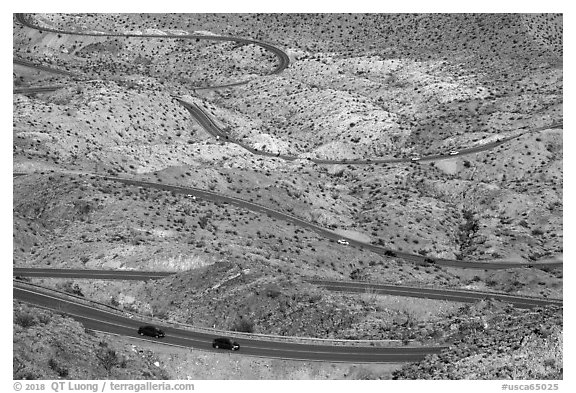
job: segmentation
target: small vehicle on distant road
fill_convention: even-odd
[[[412,161],[418,161],[422,158],[418,156],[414,156],[416,157],[412,157],[411,160]]]
[[[157,338],[161,338],[165,337],[165,332],[158,328],[150,325],[145,325],[147,326],[141,326],[138,330],[138,334],[144,336],[148,336]]]
[[[345,245],[349,245],[349,242],[343,239],[339,239],[337,242],[338,244]]]
[[[235,351],[239,350],[240,348],[239,344],[231,339],[232,338],[221,337],[220,338],[216,338],[214,339],[212,344],[213,348],[220,349],[226,349],[230,350]]]
[[[449,155],[458,155],[459,153],[459,151],[454,150],[450,150],[452,151],[449,151]]]

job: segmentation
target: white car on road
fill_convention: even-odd
[[[450,150],[452,151],[449,151],[449,155],[458,155],[459,153],[459,151],[454,150]]]
[[[345,245],[349,245],[349,242],[343,239],[339,239],[337,242],[338,244]]]

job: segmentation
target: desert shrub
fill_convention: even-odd
[[[42,378],[42,376],[27,368],[25,363],[22,360],[15,356],[13,356],[13,380],[33,380]]]
[[[199,224],[200,228],[205,229],[208,223],[209,218],[208,215],[206,215],[199,218]]]
[[[101,364],[105,369],[108,373],[114,367],[119,364],[119,359],[117,354],[115,350],[108,348],[105,346],[98,350],[96,356],[99,360]]]
[[[17,313],[14,317],[14,322],[24,328],[28,328],[35,325],[37,321],[36,320],[33,315],[30,314],[26,312],[19,312],[21,313]]]
[[[275,288],[268,288],[266,291],[266,296],[270,298],[276,298],[281,295],[281,291]]]
[[[474,218],[474,213],[469,210],[465,209],[461,212],[465,222],[458,227],[457,237],[459,245],[461,252],[472,245],[473,237],[479,229],[479,224],[478,220]]]
[[[60,377],[65,378],[68,376],[69,372],[67,368],[63,367],[62,367],[52,358],[51,357],[48,363],[48,364],[51,369],[57,373]]]
[[[60,285],[60,289],[64,291],[65,292],[78,296],[84,297],[84,295],[81,290],[78,284],[73,284],[72,281],[66,281],[66,282]]]
[[[350,279],[354,280],[359,279],[362,277],[361,270],[357,268],[356,267],[349,275]]]
[[[89,202],[81,201],[77,201],[73,203],[79,214],[80,213],[82,215],[86,215],[90,213],[92,209],[92,207],[90,203]]]
[[[167,319],[168,315],[167,310],[164,308],[156,308],[156,310],[154,312],[154,317],[161,319]]]
[[[241,318],[238,320],[232,325],[231,330],[234,331],[249,333],[253,333],[254,331],[254,324],[253,322],[246,319]]]
[[[39,323],[43,325],[44,325],[48,324],[51,320],[51,315],[47,312],[40,312],[36,317]]]

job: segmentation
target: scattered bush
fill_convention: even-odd
[[[62,367],[52,358],[50,358],[48,364],[51,369],[57,373],[59,377],[65,378],[68,377],[69,372],[67,368],[63,367]]]
[[[100,362],[100,363],[108,373],[116,366],[119,364],[119,359],[117,354],[115,350],[111,349],[104,346],[97,351],[96,355]]]
[[[34,326],[37,322],[34,316],[30,314],[27,312],[18,312],[14,317],[14,322],[24,328],[28,328]]]
[[[254,331],[254,326],[253,322],[250,321],[241,317],[232,325],[231,330],[234,331],[249,333],[253,333]]]

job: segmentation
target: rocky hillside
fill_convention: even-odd
[[[111,346],[107,337],[84,329],[83,325],[68,317],[14,301],[13,322],[13,379],[41,379],[45,380],[68,379],[164,379],[169,378],[168,372],[160,367],[152,352],[125,343],[118,346]]]
[[[37,14],[32,17],[41,27],[97,34],[90,37],[30,29],[13,21],[14,89],[60,84],[55,92],[13,94],[13,171],[29,173],[13,180],[13,259],[16,266],[173,271],[178,274],[159,281],[135,282],[41,279],[32,281],[81,295],[130,311],[174,321],[233,330],[299,336],[411,340],[452,345],[449,352],[396,372],[396,378],[562,378],[562,315],[557,309],[517,311],[497,302],[467,306],[448,302],[358,294],[333,294],[305,282],[311,277],[483,290],[557,298],[562,298],[563,269],[467,270],[413,265],[391,255],[381,256],[331,241],[281,220],[226,204],[105,180],[90,174],[111,175],[211,190],[291,214],[354,239],[425,256],[472,260],[538,261],[563,259],[563,17],[559,14]],[[15,303],[15,378],[77,378],[94,363],[93,378],[164,378],[166,374],[119,339],[113,347],[69,319]],[[229,135],[256,149],[297,156],[295,161],[259,156],[206,132],[174,97],[197,104]],[[168,38],[164,34],[237,36],[267,41],[287,52],[291,65],[280,74],[270,75],[279,59],[257,46],[234,42]],[[395,165],[317,165],[309,157],[334,159],[413,158],[417,160]],[[465,155],[447,153],[481,145],[509,136],[518,136],[491,150]],[[339,376],[390,377],[390,368],[335,372]],[[164,354],[177,376],[186,377],[194,368]],[[161,35],[155,38],[102,36],[102,32]],[[23,61],[68,71],[57,74],[24,66]],[[247,84],[214,90],[196,88],[241,81]],[[444,153],[445,160],[418,162],[417,157]],[[58,340],[65,328],[76,336],[65,343]],[[306,375],[296,365],[283,375]],[[38,358],[30,357],[32,343],[42,349]],[[220,358],[200,357],[213,367]],[[242,373],[216,374],[225,378]]]
[[[452,345],[440,355],[429,356],[422,362],[405,366],[394,374],[394,379],[519,379],[542,380],[550,379],[563,380],[563,327],[562,310],[556,308],[534,309],[529,312],[496,307],[491,304],[480,304],[476,306],[467,308],[467,313],[455,318],[448,319],[445,326],[451,334]]]

